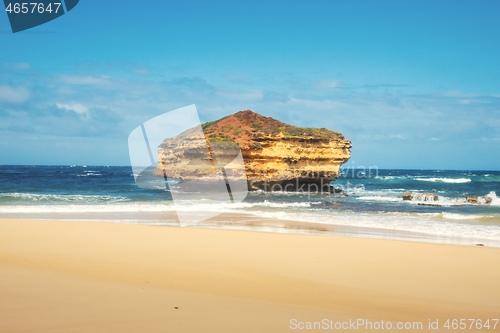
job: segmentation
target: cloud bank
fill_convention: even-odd
[[[27,145],[22,141],[63,141],[67,144],[73,142],[84,150],[93,151],[92,160],[99,164],[127,164],[126,142],[129,132],[144,121],[163,113],[193,103],[197,105],[202,121],[214,120],[237,111],[248,109],[296,125],[307,127],[327,127],[341,132],[353,142],[353,159],[355,163],[385,167],[408,167],[412,166],[436,168],[500,168],[498,160],[486,156],[500,156],[498,142],[500,135],[500,93],[484,94],[451,90],[442,94],[431,91],[417,93],[407,84],[399,82],[368,82],[362,85],[351,84],[334,78],[313,81],[305,78],[286,75],[270,77],[235,73],[221,73],[204,76],[145,68],[140,64],[130,65],[128,71],[97,70],[83,74],[76,70],[66,73],[44,73],[27,64],[20,67],[29,72],[15,82],[0,79],[0,142],[6,142],[15,137],[19,150]],[[61,154],[54,154],[50,148],[42,148],[63,164],[70,148],[62,148]],[[12,156],[4,153],[2,163],[8,163]],[[12,66],[3,64],[4,69]]]

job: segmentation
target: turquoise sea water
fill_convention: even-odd
[[[402,170],[344,170],[341,177],[331,184],[344,190],[347,196],[302,194],[278,192],[273,193],[251,192],[242,203],[221,203],[203,199],[195,201],[177,202],[174,208],[169,191],[158,189],[143,189],[136,186],[130,167],[86,166],[0,166],[0,217],[37,218],[48,218],[113,222],[176,225],[171,213],[176,209],[194,212],[212,211],[223,213],[244,213],[257,218],[268,218],[274,221],[291,220],[319,223],[346,228],[356,228],[354,235],[383,238],[408,239],[411,234],[426,240],[448,243],[480,243],[492,246],[500,246],[500,197],[500,171]],[[420,193],[435,193],[439,199],[432,202],[421,200],[403,201],[402,196],[405,192]],[[488,205],[469,204],[465,199],[466,195],[488,196],[492,202]],[[407,237],[397,236],[402,233],[409,233]],[[431,203],[438,206],[421,205]]]

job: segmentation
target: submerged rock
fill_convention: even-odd
[[[404,200],[412,200],[412,193],[406,193],[405,194],[404,193],[402,197],[403,199]]]
[[[403,194],[402,198],[404,199],[402,200],[421,201],[437,201],[439,197],[436,194],[432,193],[412,193],[408,192],[408,193]]]
[[[158,177],[166,176],[184,181],[199,180],[211,181],[208,175],[218,172],[226,172],[225,176],[235,179],[246,179],[249,190],[317,192],[342,194],[342,192],[330,186],[330,182],[335,180],[340,176],[339,167],[349,160],[351,144],[342,134],[325,128],[303,128],[286,124],[270,117],[265,117],[249,110],[246,110],[202,125],[202,130],[198,127],[186,131],[174,137],[165,139],[159,146],[159,162],[153,174]],[[244,171],[230,165],[241,151],[244,162]]]
[[[477,204],[491,204],[492,200],[489,196],[466,196],[466,199],[468,203]]]
[[[342,204],[343,203],[333,202],[317,202],[313,203],[310,203],[310,207],[313,208],[332,208],[336,206],[341,206]]]

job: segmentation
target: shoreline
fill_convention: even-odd
[[[214,332],[290,332],[289,320],[311,321],[324,319],[368,318],[392,321],[467,318],[496,318],[500,312],[499,268],[500,249],[494,248],[313,235],[300,235],[213,229],[147,226],[143,225],[12,219],[0,219],[0,269],[2,273],[0,315],[0,330],[11,332],[26,332],[34,329],[74,332],[83,332],[92,327],[99,331],[135,332],[139,331]]]
[[[283,234],[318,235],[340,237],[404,241],[435,244],[481,246],[500,248],[500,240],[461,237],[452,235],[441,235],[422,232],[375,227],[357,226],[351,225],[284,219],[274,219],[262,217],[252,213],[240,212],[224,212],[205,221],[186,225],[186,227],[228,230],[234,230],[264,232]],[[98,223],[105,223],[180,227],[175,211],[150,212],[138,211],[140,212],[81,213],[37,213],[35,218],[31,216],[35,214],[2,214],[0,220],[5,219],[52,220],[59,221],[74,221]],[[192,211],[193,216],[204,213],[201,211]]]

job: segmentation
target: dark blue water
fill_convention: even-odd
[[[149,202],[170,200],[170,195],[168,191],[162,191],[139,188],[136,184],[130,167],[87,166],[0,166],[0,205],[61,204],[65,203],[78,204],[103,204],[115,202]]]

